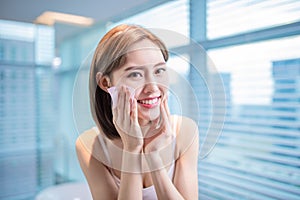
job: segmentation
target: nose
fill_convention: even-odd
[[[149,82],[144,85],[144,90],[143,88],[144,93],[152,93],[158,91],[159,87],[158,89],[158,86],[156,82]]]
[[[152,93],[157,91],[158,90],[159,90],[157,82],[154,76],[150,75],[148,75],[146,79],[146,81],[144,85],[143,91],[146,93]]]

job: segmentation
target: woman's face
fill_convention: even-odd
[[[134,97],[137,101],[138,105],[138,115],[140,123],[146,123],[159,117],[160,113],[160,105],[162,101],[166,99],[167,95],[168,87],[168,76],[166,63],[164,59],[163,55],[160,49],[154,44],[150,41],[145,39],[135,44],[126,55],[126,63],[122,66],[116,70],[112,71],[112,85],[115,86],[125,85],[130,87],[134,89],[135,91]]]

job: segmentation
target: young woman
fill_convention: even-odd
[[[197,168],[198,146],[198,127],[191,119],[180,116],[171,116],[168,107],[168,68],[166,64],[168,57],[168,52],[162,41],[151,32],[139,26],[131,25],[119,25],[108,32],[99,43],[95,51],[90,71],[90,79],[89,83],[91,112],[97,126],[81,134],[76,141],[76,148],[79,161],[88,183],[94,199],[131,199],[198,199],[198,183]]]

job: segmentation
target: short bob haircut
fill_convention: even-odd
[[[89,86],[90,106],[92,115],[94,120],[97,125],[109,139],[115,139],[120,137],[113,123],[113,118],[111,104],[111,98],[109,94],[98,86],[96,79],[96,75],[99,71],[103,76],[106,75],[110,77],[112,72],[122,66],[126,63],[126,54],[130,49],[131,46],[145,39],[149,40],[155,44],[161,51],[163,55],[165,61],[167,61],[169,57],[168,51],[164,43],[156,36],[148,30],[140,26],[134,25],[127,25],[123,24],[115,27],[105,34],[98,44],[93,57],[90,70],[89,82]]]

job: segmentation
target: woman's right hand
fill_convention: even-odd
[[[142,152],[143,146],[143,136],[138,121],[138,117],[137,100],[131,97],[130,90],[125,86],[121,86],[116,88],[118,95],[118,100],[115,107],[114,105],[112,109],[113,117],[113,122],[121,138],[123,145],[123,150],[130,152],[138,153]]]

